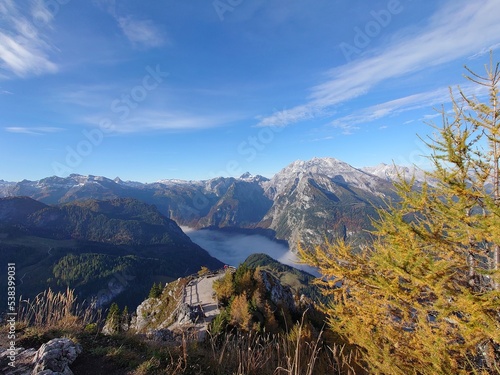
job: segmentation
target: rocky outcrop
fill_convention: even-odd
[[[259,271],[259,275],[266,290],[272,302],[278,306],[281,306],[294,313],[297,309],[292,291],[288,286],[282,285],[279,279],[267,271],[263,270]]]
[[[191,309],[189,305],[185,303],[182,303],[179,307],[177,317],[177,323],[181,325],[191,323]]]
[[[82,351],[82,346],[67,338],[56,338],[42,345],[38,351],[31,349],[24,350],[22,347],[15,350],[15,355],[10,351],[5,351],[0,354],[0,373],[7,375],[74,375],[69,367],[75,360]],[[10,357],[15,357],[14,363],[14,367],[10,366],[8,362],[12,362]]]
[[[9,350],[5,350],[0,353],[0,373],[7,375],[31,375],[34,366],[33,363],[33,359],[37,352],[35,349],[16,348],[14,351]],[[16,360],[12,361],[13,357]],[[10,362],[13,365],[9,365]]]
[[[137,332],[142,332],[146,327],[152,323],[158,323],[156,317],[162,302],[159,298],[148,298],[139,305],[136,310],[136,316],[132,319],[131,327]]]
[[[76,344],[71,340],[67,338],[61,338],[57,339],[54,339],[42,345],[36,354],[33,360],[35,364],[33,372],[34,374],[45,375],[60,375],[58,374],[67,375],[71,375],[74,373],[69,369],[69,364],[73,363],[80,353],[82,352],[82,348],[80,344]]]
[[[141,334],[146,333],[151,330],[159,330],[167,328],[177,320],[178,311],[183,301],[182,300],[184,293],[184,288],[183,284],[179,284],[182,279],[178,279],[177,281],[166,284],[163,289],[161,296],[158,298],[149,298],[143,301],[137,308],[130,322],[130,329]]]
[[[201,321],[205,318],[205,314],[199,305],[192,306],[186,303],[182,303],[179,307],[177,311],[177,323],[181,325],[187,324],[194,323]]]

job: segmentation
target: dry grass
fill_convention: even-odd
[[[223,333],[208,336],[207,340],[202,343],[198,343],[191,339],[189,331],[184,332],[182,343],[175,346],[168,345],[159,346],[157,351],[134,370],[133,375],[202,375],[310,375],[319,374],[348,375],[361,374],[354,369],[355,358],[345,346],[327,343],[322,331],[313,333],[313,328],[304,322],[304,318],[290,328],[287,333],[276,334],[251,332]]]
[[[261,336],[254,334],[243,335],[227,335],[220,346],[212,344],[211,362],[216,369],[212,374],[233,374],[237,375],[272,374],[308,375],[317,374],[343,374],[342,370],[344,358],[342,354],[342,349],[334,345],[333,348],[322,346],[320,338],[312,342],[299,341],[291,342],[285,335],[269,335]]]
[[[69,289],[56,293],[49,289],[32,300],[22,300],[19,306],[18,322],[33,330],[30,335],[35,335],[55,329],[80,339],[88,356],[87,361],[105,360],[110,361],[125,373],[137,375],[158,375],[162,374],[177,375],[302,375],[325,374],[350,375],[358,373],[352,368],[355,361],[349,354],[345,347],[334,344],[328,345],[322,331],[313,335],[310,325],[304,324],[304,319],[289,329],[287,334],[232,333],[209,336],[206,342],[198,343],[190,337],[188,330],[184,334],[182,343],[176,345],[144,342],[137,335],[122,335],[107,337],[96,332],[91,334],[83,327],[100,320],[100,315],[88,306],[78,303],[73,291]]]
[[[26,327],[70,329],[83,327],[87,324],[95,322],[100,320],[100,312],[83,303],[79,304],[73,290],[67,288],[65,292],[53,292],[50,288],[39,294],[32,300],[19,300],[18,311],[18,322]]]
[[[352,367],[350,362],[352,358],[345,354],[345,347],[334,344],[330,346],[325,344],[321,334],[311,341],[306,336],[301,336],[303,324],[299,323],[292,330],[293,334],[265,334],[249,333],[221,334],[209,337],[205,343],[196,343],[189,340],[189,333],[186,332],[182,343],[176,346],[158,346],[156,350],[149,350],[149,357],[132,371],[133,375],[256,375],[311,375],[315,374],[350,375],[357,374]]]

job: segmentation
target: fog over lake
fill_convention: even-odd
[[[230,233],[222,231],[204,229],[198,230],[187,227],[180,227],[191,239],[194,242],[209,252],[210,255],[229,265],[237,267],[241,263],[250,255],[256,253],[262,253],[266,254],[280,262],[308,272],[314,275],[318,275],[317,269],[297,263],[297,256],[291,252],[286,245],[273,241],[266,237],[258,234],[253,235],[234,233]]]

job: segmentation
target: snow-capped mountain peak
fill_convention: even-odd
[[[360,168],[364,171],[378,177],[388,181],[396,181],[399,177],[403,177],[404,179],[408,181],[415,176],[415,181],[420,183],[426,181],[426,172],[414,166],[411,167],[394,165],[394,164],[389,165],[384,163],[382,163],[375,166],[370,167],[366,167]]]
[[[315,176],[324,176],[338,183],[348,184],[364,190],[376,193],[378,187],[382,182],[378,177],[356,168],[340,160],[333,158],[314,158],[307,161],[298,160],[292,163],[279,172],[268,182],[263,184],[267,194],[271,197],[278,195],[285,191],[288,185],[296,180],[308,175],[312,178]]]
[[[5,197],[10,195],[11,194],[11,190],[15,187],[16,183],[14,182],[10,182],[2,180],[0,180],[0,197]]]

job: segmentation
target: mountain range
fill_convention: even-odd
[[[403,171],[408,178],[411,173],[410,169],[383,164],[378,166],[359,169],[334,158],[315,158],[308,161],[293,162],[269,179],[259,175],[255,176],[246,173],[238,178],[230,177],[219,177],[203,181],[163,180],[152,183],[142,183],[89,175],[85,176],[73,174],[65,178],[53,176],[36,181],[7,182],[0,179],[0,197],[26,196],[49,205],[94,199],[103,200],[131,198],[156,206],[159,212],[180,225],[199,229],[204,228],[235,230],[252,230],[267,234],[270,238],[287,241],[293,251],[299,243],[316,244],[339,236],[349,237],[355,241],[366,236],[366,229],[370,229],[370,218],[375,215],[375,207],[383,206],[386,198],[394,197],[392,181],[397,175],[397,171]],[[424,178],[421,172],[416,172],[417,181]]]

